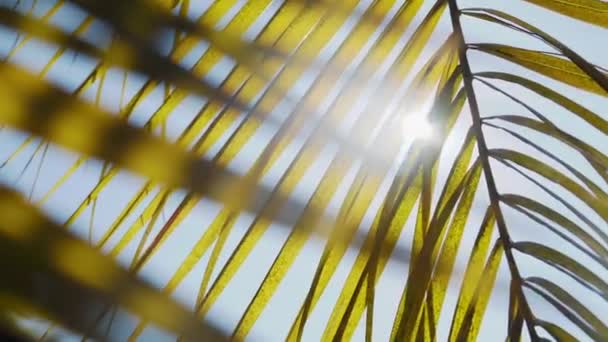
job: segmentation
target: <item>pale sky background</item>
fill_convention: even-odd
[[[322,239],[314,238],[308,242],[248,337],[252,340],[282,340],[286,335],[308,289],[324,246]],[[459,1],[460,7],[490,6],[506,11],[542,28],[594,63],[608,68],[608,36],[606,30],[562,17],[521,1],[470,0]],[[272,225],[206,317],[230,332],[234,328],[288,234],[290,228],[277,223]],[[204,198],[143,269],[140,275],[156,286],[162,287],[221,208],[218,203]],[[488,203],[485,182],[482,178],[459,252],[439,323],[438,341],[446,340],[465,265]],[[378,284],[374,328],[374,340],[387,341],[409,266],[402,259],[392,258]],[[558,106],[517,87],[496,82],[500,87],[524,99],[562,128],[602,151],[608,151],[608,138]],[[608,271],[584,254],[565,244],[559,237],[503,205],[513,241],[537,241],[565,252],[606,280]],[[102,164],[98,161],[88,161],[44,206],[45,211],[62,223],[97,181]],[[581,91],[544,78],[510,63],[471,51],[470,58],[474,71],[503,70],[545,81],[553,88],[607,119],[608,98]],[[95,216],[93,238],[97,239],[143,182],[143,178],[124,172],[100,195]],[[517,254],[518,265],[524,275],[544,276],[561,285],[600,317],[608,317],[608,303],[563,274],[531,258]],[[479,341],[503,339],[506,334],[509,276],[504,260],[479,335]],[[309,318],[304,335],[305,342],[318,340],[357,253],[352,248],[346,255],[319,303]],[[588,228],[551,197],[512,171],[496,165],[495,172],[500,192],[525,194],[556,209],[584,227]],[[229,166],[241,174],[259,154],[291,107],[285,100]],[[528,37],[469,19],[463,19],[467,42],[495,42],[545,50]],[[73,89],[96,63],[84,56],[67,52],[51,70],[47,78],[68,89]],[[35,143],[0,171],[0,180],[29,194],[42,153],[37,153],[23,176],[17,176],[34,151]],[[39,198],[76,158],[72,153],[53,147],[48,150],[32,198]],[[531,131],[524,134],[574,165],[607,192],[608,186],[572,149],[549,138],[539,136]],[[292,195],[304,202],[311,196],[320,177],[336,154],[337,144],[330,144],[310,169]],[[476,88],[483,115],[517,114],[527,115],[524,109],[478,83]],[[437,184],[442,184],[470,123],[470,116],[466,108],[443,150]],[[31,41],[12,58],[13,62],[38,72],[55,51],[47,44]],[[204,99],[190,95],[172,114],[167,130],[170,137],[176,137],[204,103]],[[175,298],[192,307],[210,253],[210,249],[174,293]],[[557,323],[583,340],[589,339],[551,306],[532,293],[527,293],[534,312],[540,318]],[[112,69],[106,78],[101,105],[114,112],[118,106],[122,72]],[[262,182],[268,186],[275,183],[311,129],[304,126],[300,135]],[[215,271],[215,276],[253,219],[253,214],[243,213],[227,241]],[[487,126],[486,133],[490,147],[504,147],[530,153],[531,148]],[[156,93],[138,106],[130,121],[141,126],[159,105],[162,90],[159,86]],[[25,139],[23,134],[5,129],[0,132],[0,163]],[[53,23],[70,31],[85,18],[82,12],[64,7],[53,18]],[[337,212],[360,163],[355,163],[332,200],[328,214]],[[428,56],[452,29],[447,10],[423,56]],[[345,24],[321,55],[329,57],[358,21],[356,14]],[[607,227],[598,216],[558,187],[551,184],[553,189],[590,217],[601,228]],[[275,0],[244,38],[253,39],[264,23],[282,4]],[[410,244],[415,216],[415,207],[398,243],[398,250],[407,250]],[[140,337],[141,341],[172,341],[172,336],[149,326]],[[0,56],[5,56],[15,39],[15,33],[0,26]],[[364,232],[372,222],[374,212],[391,182],[388,177],[360,228]],[[96,22],[84,35],[96,43],[107,41],[108,31]],[[291,90],[292,98],[299,99],[316,75],[311,70]],[[210,79],[219,83],[235,64],[225,58],[212,72]],[[372,90],[382,85],[376,79],[361,85],[368,97],[362,96],[355,108],[363,110]],[[90,215],[88,210],[73,226],[74,231],[87,238]],[[191,0],[191,18],[200,15],[211,3],[206,0]],[[139,241],[138,237],[118,256],[121,262],[128,264]],[[164,213],[167,218],[185,194],[179,190],[169,200]],[[143,82],[142,77],[128,76],[127,100]],[[190,66],[207,47],[201,43],[184,61],[184,66]],[[240,1],[219,24],[220,28],[230,22],[247,1]],[[133,214],[106,247],[110,249],[138,214]],[[34,13],[45,13],[53,1],[38,1]],[[113,336],[129,336],[131,328],[123,326],[114,328]],[[412,32],[412,25],[389,58],[394,58]],[[569,174],[560,165],[533,151],[534,156]],[[229,135],[225,135],[206,157],[212,157]],[[364,331],[361,323],[353,339],[363,341]],[[430,0],[421,10],[414,23],[418,23],[430,6]],[[344,123],[337,133],[354,140],[359,137],[349,136]],[[363,50],[358,56],[353,56],[352,70],[367,51]],[[361,14],[370,4],[371,0],[363,0],[358,8]],[[93,85],[84,96],[94,100],[96,89]],[[28,10],[33,0],[22,0],[19,7]],[[14,1],[0,0],[1,5],[12,5]],[[156,189],[148,197],[145,204],[154,196]],[[162,224],[161,220],[155,226],[156,232]],[[395,167],[388,174],[394,175]]]

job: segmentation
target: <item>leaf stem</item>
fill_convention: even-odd
[[[534,317],[522,289],[523,281],[515,261],[511,248],[511,240],[508,232],[503,214],[499,204],[500,199],[489,160],[489,154],[482,128],[480,112],[476,97],[472,83],[473,77],[467,56],[467,47],[464,37],[460,20],[460,13],[456,0],[448,0],[451,20],[454,33],[459,42],[459,53],[460,63],[462,70],[464,86],[467,94],[472,120],[473,129],[477,139],[478,150],[488,190],[491,207],[495,214],[499,235],[499,239],[503,245],[508,265],[513,281],[517,286],[517,293],[522,305],[523,313],[530,336],[534,342],[540,339],[534,327]]]

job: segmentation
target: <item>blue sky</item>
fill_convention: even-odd
[[[323,246],[322,238],[313,238],[307,244],[249,336],[254,340],[279,340],[285,336],[313,275]],[[208,319],[232,330],[289,232],[287,227],[274,223],[209,313]],[[607,68],[605,30],[552,14],[521,1],[490,1],[492,7],[502,9],[542,27],[592,62]],[[159,287],[164,284],[221,207],[218,203],[203,199],[140,273],[143,277]],[[390,261],[378,285],[374,338],[380,341],[386,340],[406,276],[407,265],[395,259]],[[460,284],[458,271],[463,272],[478,227],[488,203],[486,190],[482,180],[461,246],[440,324],[438,340],[445,340]],[[60,222],[66,219],[97,180],[102,164],[98,161],[88,161],[43,207]],[[512,86],[496,83],[513,94],[524,98],[560,126],[602,151],[608,151],[608,138],[554,104]],[[123,172],[99,198],[93,224],[93,240],[97,239],[143,181],[139,176]],[[474,70],[507,70],[548,82],[550,86],[608,119],[606,98],[584,92],[542,77],[512,64],[472,52],[470,56]],[[303,340],[317,340],[323,332],[324,326],[356,255],[356,250],[349,250],[307,325]],[[503,264],[480,334],[480,340],[492,340],[505,334],[508,303],[508,269]],[[599,316],[608,311],[608,305],[601,299],[563,275],[525,256],[517,256],[523,274],[548,276],[574,295]],[[239,173],[248,168],[272,136],[292,105],[286,100],[273,111],[272,117],[256,133],[229,166]],[[91,59],[66,53],[53,67],[47,77],[69,89],[75,87],[95,64]],[[513,44],[524,47],[537,47],[533,40],[497,27],[488,27],[472,20],[465,20],[465,33],[468,42],[486,41]],[[48,150],[33,196],[34,200],[43,194],[76,157],[69,152],[53,147]],[[563,246],[564,242],[511,210],[505,209],[513,240],[539,241],[554,246]],[[21,169],[33,152],[35,144],[0,171],[1,180],[30,193],[41,153],[37,154],[28,170],[15,182]],[[496,167],[496,176],[500,191],[526,193],[546,204],[559,209],[558,203],[525,180],[504,168]],[[339,145],[330,143],[292,194],[303,201],[310,197],[321,175],[339,150]],[[525,114],[522,108],[481,86],[476,87],[483,115]],[[446,179],[450,164],[471,121],[466,109],[445,145],[438,177],[438,185]],[[10,60],[38,72],[54,52],[47,44],[31,41]],[[204,103],[204,99],[190,96],[176,109],[167,126],[168,137],[176,136]],[[539,142],[578,167],[606,191],[607,185],[575,152],[548,138],[535,136]],[[191,306],[209,255],[208,251],[176,291],[175,298]],[[262,182],[268,186],[275,183],[309,132],[311,127],[303,126],[299,135]],[[101,104],[114,112],[118,108],[122,72],[112,69],[106,78]],[[546,303],[530,294],[530,302],[539,317],[558,322],[584,340],[585,336]],[[225,262],[253,218],[250,213],[240,215],[220,257],[219,266]],[[142,125],[160,104],[161,87],[152,96],[137,107],[131,123]],[[508,136],[486,128],[490,146],[505,146],[527,152],[531,149]],[[22,134],[4,130],[0,134],[0,156],[5,159],[24,138]],[[69,30],[85,17],[76,10],[62,9],[51,21]],[[428,56],[451,30],[449,19],[446,14],[423,55]],[[329,214],[336,212],[355,174],[359,161],[344,179],[331,204]],[[608,271],[568,246],[566,252],[594,271],[603,279],[608,279]],[[322,54],[329,56],[342,39],[346,39],[357,18],[353,18],[334,38]],[[303,76],[289,94],[296,99],[309,87],[316,74],[313,70]],[[248,31],[245,37],[251,39],[281,3],[275,0],[267,9],[261,20]],[[226,58],[214,68],[210,79],[219,82],[234,64]],[[107,40],[107,31],[98,23],[86,32],[87,38],[97,42]],[[12,45],[15,35],[3,28],[0,32],[0,54],[5,54]],[[388,177],[360,229],[368,228],[382,195],[390,185]],[[86,238],[91,214],[88,210],[74,225],[74,230]],[[413,213],[400,239],[399,247],[408,249],[415,219]],[[179,190],[169,200],[160,221],[171,213],[185,193]],[[349,121],[336,128],[337,135],[361,145],[360,137],[348,135]],[[170,337],[155,329],[147,328],[141,340],[164,340]],[[140,76],[128,76],[127,99],[144,81]],[[128,265],[137,246],[137,238],[117,258]],[[218,25],[221,29],[230,22],[246,2],[241,0]],[[209,1],[192,1],[192,18],[209,7]],[[360,85],[367,95],[384,84],[372,81]],[[207,48],[202,43],[183,63],[187,66]],[[487,0],[459,1],[461,7],[475,7],[487,4]],[[362,97],[352,115],[354,119],[365,107],[365,102],[375,99]],[[589,209],[571,197],[567,197],[580,210],[593,217]],[[52,1],[40,1],[35,9],[42,14]],[[228,134],[209,151],[208,157],[212,157],[226,139]],[[121,231],[137,220],[137,213],[128,218]],[[93,100],[96,94],[93,86],[83,97]],[[363,12],[371,1],[362,1],[358,8]],[[358,328],[354,340],[363,339],[363,330]],[[404,32],[401,47],[411,33],[411,28]],[[536,152],[530,152],[540,159],[556,165]],[[118,233],[107,245],[112,246],[118,242]],[[601,227],[606,227],[598,216],[593,220]],[[30,1],[22,1],[20,6],[28,9]],[[426,4],[420,14],[424,14],[430,6]],[[154,190],[148,197],[148,202],[155,195]],[[354,55],[352,69],[358,60]],[[152,231],[160,229],[159,221]],[[396,58],[397,50],[388,58]]]

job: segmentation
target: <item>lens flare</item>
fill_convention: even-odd
[[[426,115],[422,115],[419,113],[415,113],[404,116],[402,120],[402,134],[405,139],[410,139],[414,140],[418,139],[422,139],[426,140],[431,138],[433,134],[433,126],[428,120]]]

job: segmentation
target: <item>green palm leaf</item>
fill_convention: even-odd
[[[593,35],[608,27],[608,5],[602,0],[530,0],[502,3],[480,0],[474,8],[464,8],[464,1],[440,0],[304,1],[300,0],[134,1],[48,0],[0,4],[0,36],[13,38],[0,43],[0,140],[0,180],[12,189],[0,189],[2,267],[10,281],[0,284],[0,321],[14,334],[32,317],[47,320],[41,340],[65,328],[87,339],[146,340],[157,326],[184,340],[224,339],[226,334],[235,340],[264,336],[290,340],[486,340],[498,323],[507,340],[554,340],[608,339],[607,323],[599,313],[608,306],[608,232],[608,158],[606,154],[608,75],[604,61],[585,49],[583,27]],[[126,323],[120,320],[126,310],[137,316]],[[527,10],[542,19],[530,21]]]

